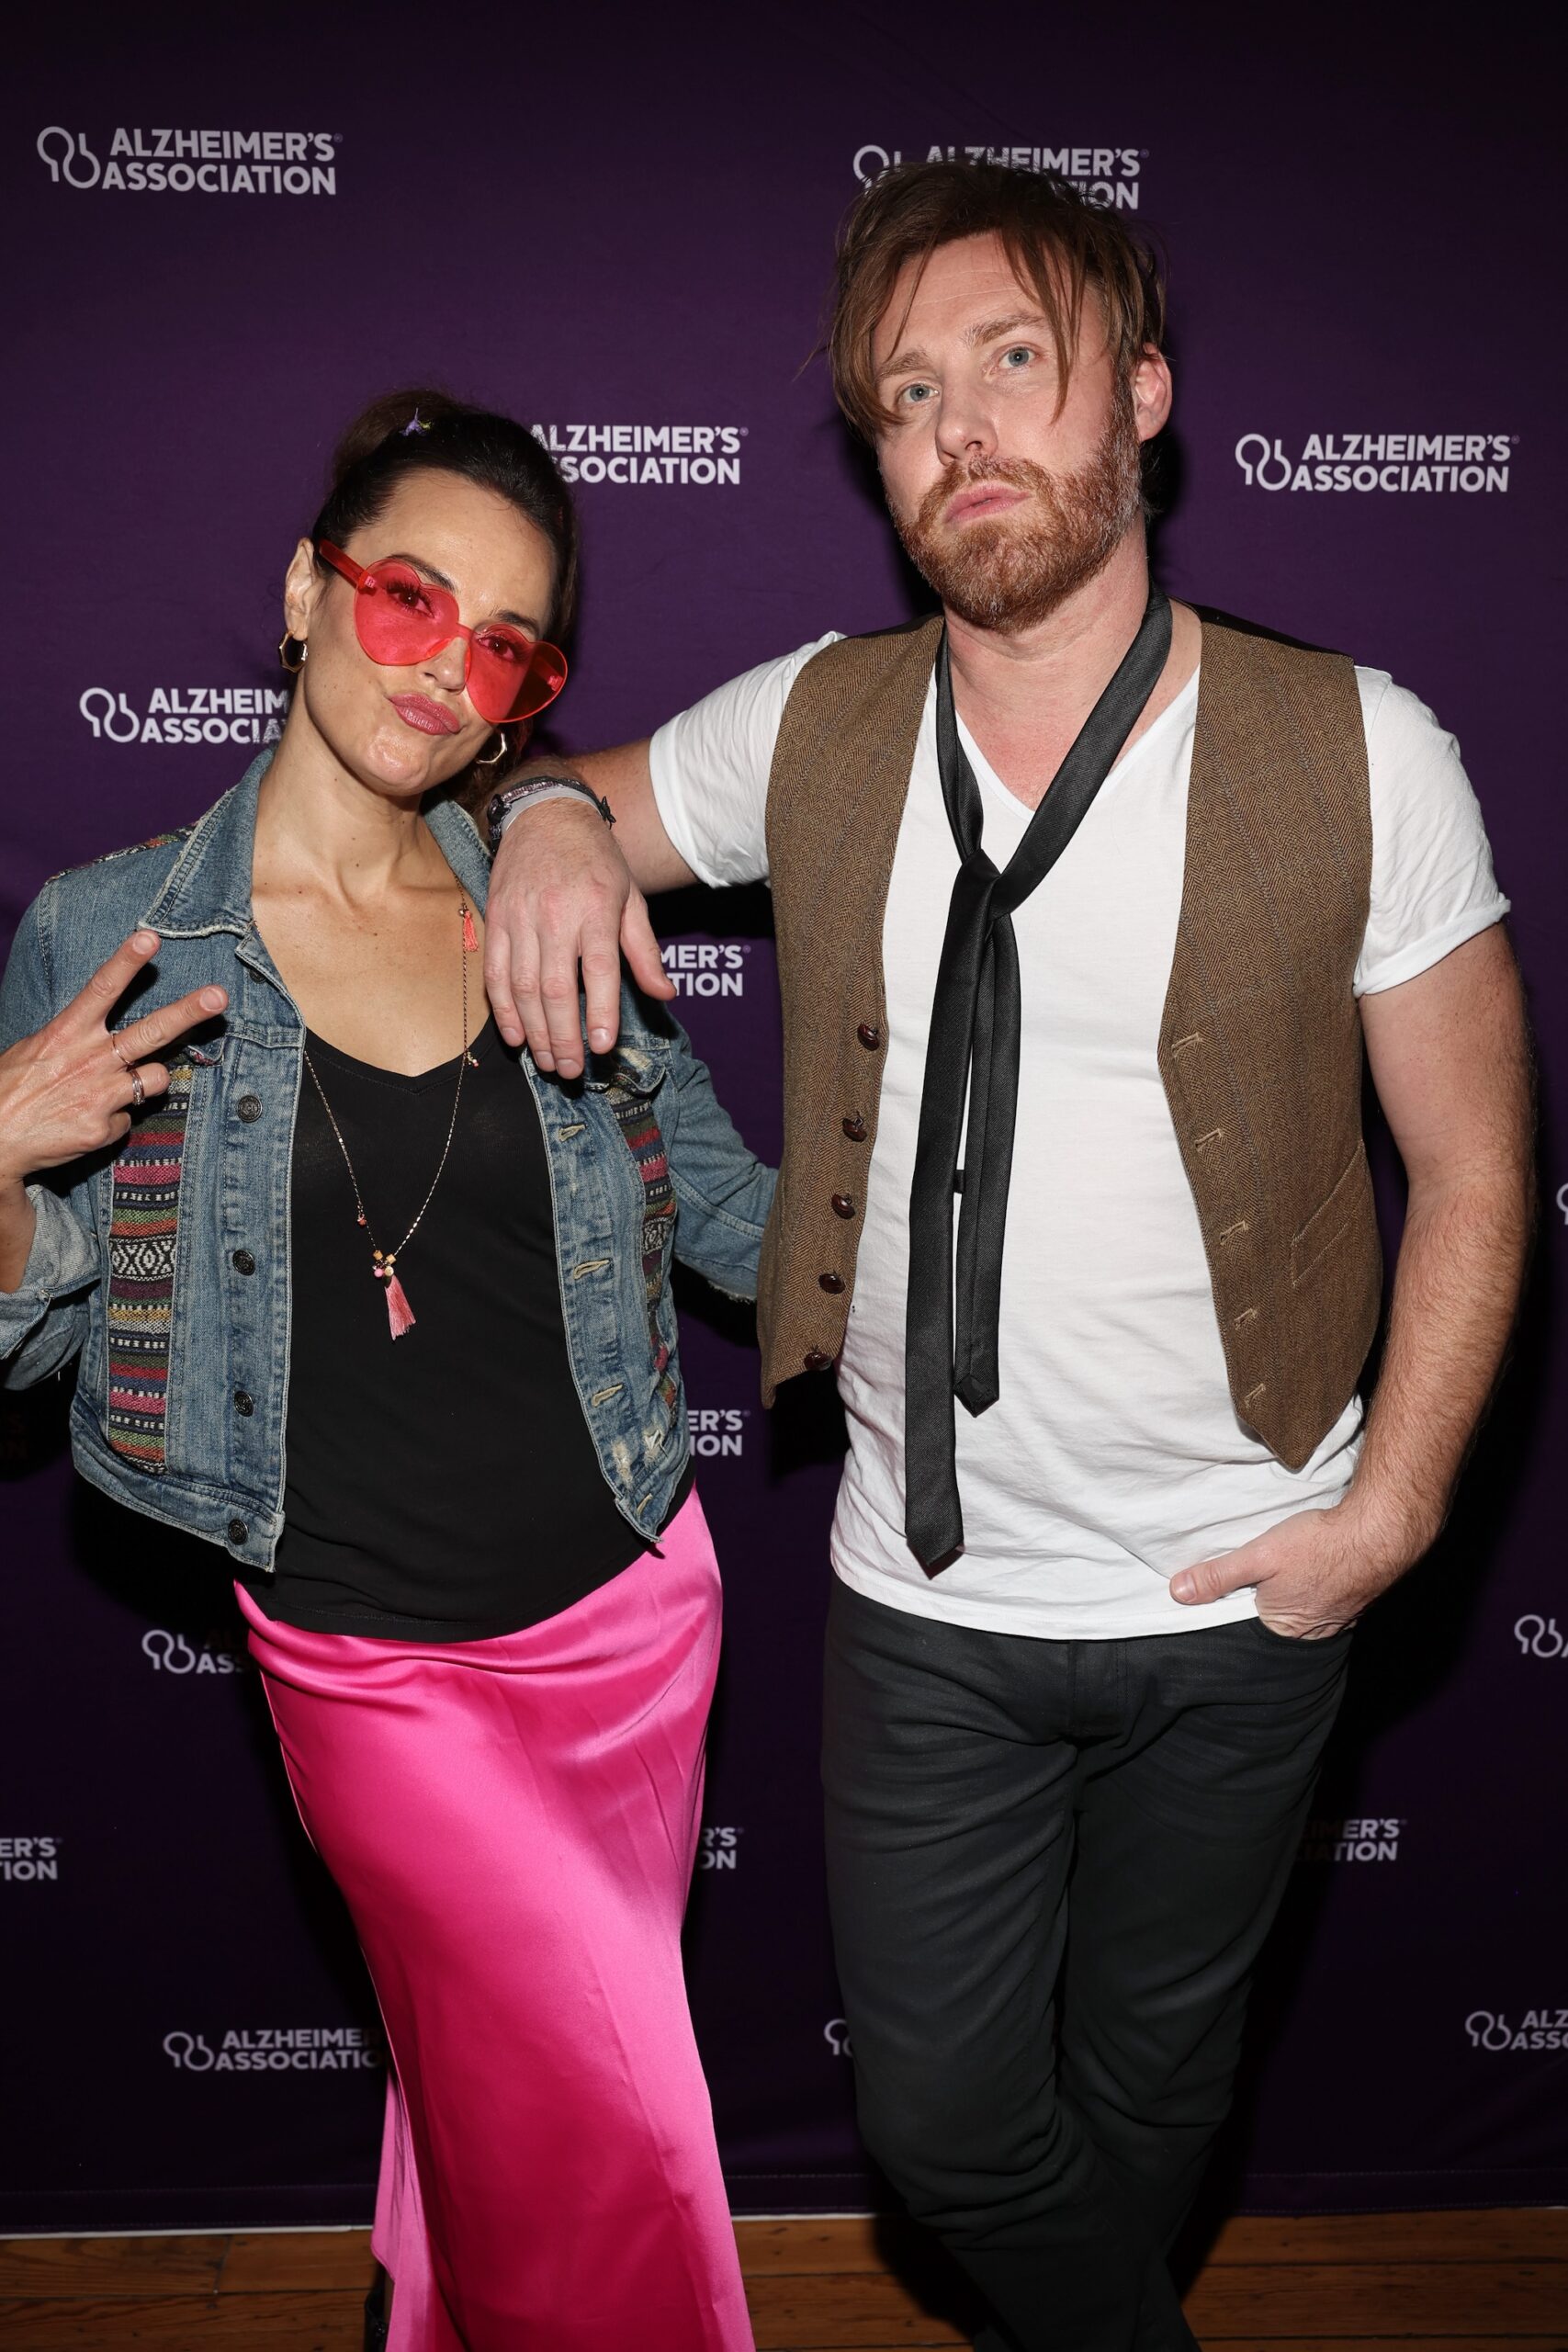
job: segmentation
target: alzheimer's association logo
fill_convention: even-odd
[[[745,1426],[750,1416],[750,1408],[688,1408],[688,1423],[693,1453],[702,1459],[741,1458],[744,1448]]]
[[[1568,1639],[1559,1628],[1555,1616],[1546,1617],[1531,1612],[1521,1616],[1515,1623],[1513,1634],[1524,1656],[1544,1659],[1554,1659],[1568,1655]]]
[[[75,133],[60,126],[49,126],[39,132],[36,142],[38,153],[48,167],[52,180],[58,186],[62,180],[74,188],[88,189],[96,187],[102,175],[103,164],[89,147],[85,134]]]
[[[1319,1817],[1310,1820],[1302,1843],[1302,1859],[1308,1863],[1390,1862],[1398,1860],[1401,1834],[1405,1825],[1403,1817]]]
[[[141,1648],[156,1672],[175,1675],[230,1675],[245,1670],[248,1661],[239,1635],[220,1631],[194,1645],[183,1633],[152,1628],[141,1636]]]
[[[82,691],[77,707],[96,740],[121,745],[154,742],[164,745],[231,744],[263,746],[279,741],[289,702],[288,689],[257,686],[156,686],[139,707],[123,691],[96,684]]]
[[[1518,435],[1498,433],[1333,432],[1309,434],[1293,457],[1281,437],[1254,431],[1242,434],[1233,452],[1247,486],[1270,492],[1506,493]]]
[[[9,1883],[58,1882],[60,1838],[49,1836],[0,1837],[0,1882]]]
[[[386,2064],[386,2050],[378,2040],[354,2027],[227,2030],[213,2045],[203,2033],[175,2030],[164,2035],[161,2049],[177,2072],[274,2073],[306,2071],[349,2071],[373,2069]]]
[[[52,124],[39,131],[35,144],[53,184],[83,191],[226,195],[335,196],[338,134],[321,131],[238,130],[231,129],[117,128],[108,140],[107,160],[95,150],[85,132]]]
[[[990,164],[1033,174],[1049,173],[1070,183],[1093,204],[1107,209],[1138,209],[1149,150],[1128,146],[1059,146],[1020,144],[1009,146],[934,144],[911,151],[909,161]],[[871,186],[887,170],[906,161],[901,149],[868,141],[858,148],[852,159],[852,172],[863,186]]]
[[[1523,2014],[1517,2027],[1506,2013],[1480,2009],[1472,2012],[1465,2020],[1465,2031],[1473,2048],[1492,2052],[1568,2049],[1568,2007],[1532,2008]]]
[[[705,1826],[702,1831],[699,1862],[701,1870],[733,1871],[737,1869],[741,1828],[732,1826]]]
[[[744,424],[548,423],[536,423],[530,429],[553,456],[566,481],[585,484],[688,486],[738,486],[741,479],[742,444],[750,430]]]
[[[751,945],[750,941],[685,939],[669,942],[660,948],[664,968],[679,997],[741,997],[744,992],[746,970]]]

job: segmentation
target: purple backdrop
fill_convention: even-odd
[[[1317,9],[1272,32],[1258,12],[1121,10],[1085,28],[1010,0],[978,25],[929,4],[483,12],[449,19],[387,0],[373,9],[72,12],[21,61],[4,143],[14,367],[7,396],[11,773],[0,815],[5,931],[50,872],[193,817],[237,777],[280,709],[278,581],[338,428],[367,395],[427,378],[536,421],[583,483],[587,603],[558,741],[589,746],[642,732],[725,676],[818,634],[902,618],[910,588],[810,353],[835,221],[864,173],[942,147],[1055,164],[1160,231],[1171,256],[1179,417],[1159,562],[1171,590],[1388,667],[1456,729],[1484,804],[1540,1034],[1549,1114],[1563,1036],[1562,811],[1547,700],[1557,382],[1538,322],[1557,254],[1547,240],[1550,77],[1498,17]],[[0,1587],[0,1892],[10,2099],[0,2227],[347,2221],[367,2213],[382,2082],[371,2001],[340,1911],[296,1827],[217,1555],[104,1506],[69,1475],[61,1385],[0,1403],[6,1576]],[[1568,1652],[1552,1416],[1566,1384],[1551,1309],[1562,1290],[1568,1166],[1548,1142],[1545,1226],[1516,1364],[1440,1552],[1365,1628],[1348,1712],[1258,2005],[1250,2074],[1218,2183],[1255,2206],[1296,2209],[1540,2200],[1567,2197],[1568,1948],[1558,1846]],[[694,1298],[684,1329],[705,1489],[728,1574],[728,1637],[691,1937],[692,1988],[739,2209],[853,2207],[874,2192],[858,2149],[821,1894],[815,1761],[818,1645],[839,1433],[823,1384],[762,1417],[746,1329]],[[663,911],[690,1029],[754,1146],[778,1146],[778,1015],[765,898],[698,895]]]

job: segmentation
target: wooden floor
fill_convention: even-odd
[[[1233,2221],[1221,2234],[1188,2300],[1188,2314],[1203,2345],[1231,2352],[1568,2352],[1568,2210]],[[372,2271],[366,2233],[332,2232],[0,2240],[0,2341],[8,2352],[360,2352],[363,2299]],[[905,2226],[857,2219],[743,2221],[737,2227],[759,2352],[890,2352],[891,2347],[964,2346],[969,2342],[954,2278]]]

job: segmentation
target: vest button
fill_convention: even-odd
[[[809,1371],[818,1371],[829,1368],[833,1359],[828,1351],[816,1348],[812,1348],[807,1351],[803,1359],[804,1367]]]
[[[255,1261],[249,1250],[240,1249],[231,1252],[231,1263],[236,1270],[244,1276],[254,1274],[255,1268]]]
[[[230,1543],[238,1545],[243,1544],[247,1541],[249,1533],[248,1523],[243,1519],[236,1517],[230,1520],[227,1526],[227,1533]]]
[[[882,1045],[882,1033],[879,1027],[870,1023],[863,1023],[858,1025],[856,1034],[859,1041],[867,1050],[876,1050]]]
[[[241,1388],[234,1390],[233,1402],[236,1411],[243,1417],[249,1417],[253,1415],[254,1408],[254,1399],[250,1393]]]
[[[818,1278],[819,1287],[825,1292],[835,1295],[842,1293],[846,1287],[844,1276],[833,1272],[827,1272],[820,1274]]]
[[[836,1216],[842,1219],[851,1219],[855,1213],[855,1204],[852,1197],[843,1193],[835,1193],[831,1197],[830,1204]]]
[[[842,1131],[846,1137],[854,1142],[863,1142],[867,1136],[867,1127],[863,1115],[857,1112],[843,1118],[841,1122]]]
[[[236,1105],[237,1114],[243,1123],[250,1124],[260,1118],[263,1108],[260,1099],[253,1093],[248,1093],[239,1098]]]

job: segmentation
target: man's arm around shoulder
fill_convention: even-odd
[[[516,810],[506,829],[495,858],[487,910],[485,978],[498,1028],[510,1046],[527,1046],[539,1068],[574,1078],[584,1069],[583,1019],[579,994],[579,969],[586,1000],[586,1028],[592,1051],[608,1051],[618,1031],[622,954],[637,986],[650,998],[671,998],[644,895],[690,885],[697,878],[671,842],[652,787],[649,741],[560,761],[533,762],[515,780],[536,774],[576,776],[610,805],[614,829],[585,803],[565,796]]]

